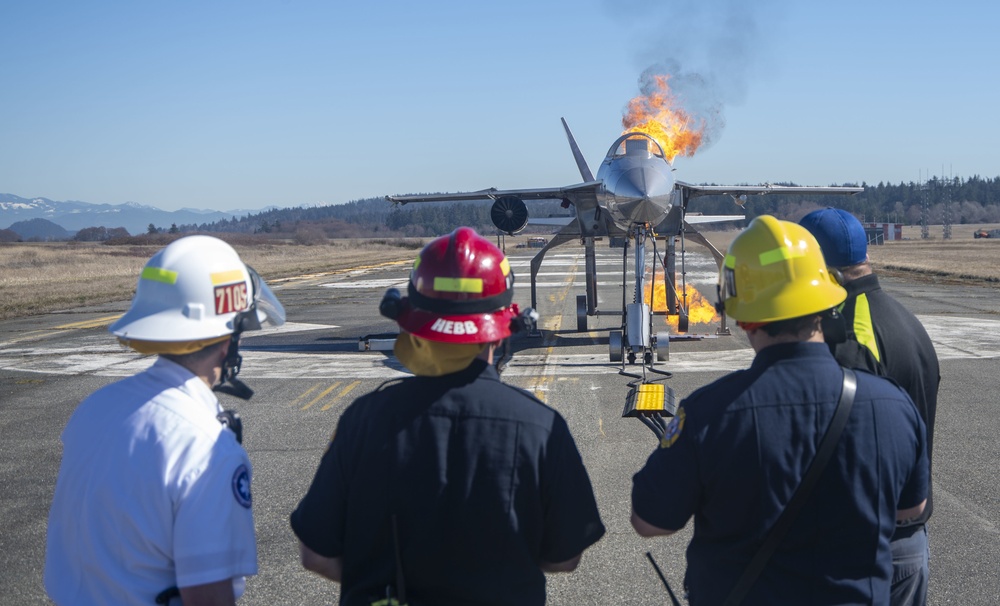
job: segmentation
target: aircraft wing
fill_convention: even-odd
[[[568,216],[563,217],[547,217],[533,218],[529,217],[528,222],[529,225],[538,225],[561,226],[570,225],[577,217]]]
[[[865,188],[859,187],[835,186],[824,187],[820,186],[783,186],[767,184],[753,186],[747,185],[725,186],[709,186],[697,185],[676,181],[676,187],[684,191],[686,197],[691,198],[710,195],[728,195],[735,198],[752,195],[785,194],[849,195],[863,192]]]
[[[689,224],[698,224],[715,223],[733,221],[741,221],[746,219],[745,215],[697,215],[688,213],[684,217],[684,221]]]
[[[604,184],[600,181],[590,181],[564,187],[531,189],[523,189],[503,190],[492,188],[471,192],[393,196],[385,196],[388,201],[401,204],[429,202],[492,200],[507,196],[519,198],[523,200],[557,200],[568,199],[576,203],[577,198],[593,197],[596,205],[596,190]],[[589,191],[595,192],[588,196]]]
[[[598,192],[605,186],[601,180],[594,180],[568,186],[552,188],[503,190],[492,188],[477,191],[440,194],[428,194],[397,196],[385,196],[388,201],[399,204],[427,202],[436,202],[488,200],[497,200],[503,198],[516,198],[518,204],[522,204],[526,200],[562,200],[570,202],[574,206],[581,236],[593,236],[607,234],[608,217],[601,207],[598,198]]]

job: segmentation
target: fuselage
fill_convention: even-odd
[[[661,148],[653,138],[643,133],[628,133],[615,140],[598,171],[597,179],[603,182],[603,188],[599,195],[600,202],[610,213],[616,225],[625,230],[636,224],[658,224],[672,208],[675,192],[675,181],[672,168],[665,158]]]

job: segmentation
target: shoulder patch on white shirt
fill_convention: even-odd
[[[234,473],[232,480],[232,487],[234,496],[239,504],[245,508],[250,508],[252,501],[249,472],[247,466],[241,464]]]

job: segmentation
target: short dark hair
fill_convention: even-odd
[[[229,343],[229,339],[227,339],[207,346],[199,350],[190,353],[178,355],[168,354],[160,354],[160,355],[180,364],[186,366],[185,362],[198,362],[211,355],[217,350],[223,347],[225,343]]]
[[[818,313],[805,316],[780,320],[768,323],[761,327],[769,336],[774,337],[781,335],[800,335],[805,331],[811,332],[820,326],[822,316]]]

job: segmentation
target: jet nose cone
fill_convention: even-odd
[[[672,176],[668,173],[647,168],[633,168],[624,172],[617,182],[614,192],[618,210],[630,223],[657,223],[670,209],[673,186]]]
[[[639,198],[652,198],[669,194],[673,187],[672,179],[666,174],[661,171],[641,167],[628,170],[622,174],[615,187],[615,195],[620,197]]]

